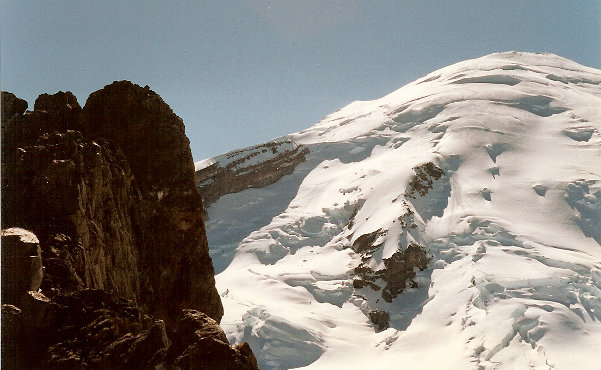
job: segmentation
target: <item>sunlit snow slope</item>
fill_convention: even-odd
[[[264,369],[303,367],[329,369],[479,369],[513,368],[598,369],[601,363],[601,72],[553,55],[510,52],[467,61],[438,70],[378,100],[352,103],[304,131],[279,139],[309,149],[304,162],[273,184],[222,196],[208,208],[207,230],[225,311],[222,324],[231,342],[248,341]]]

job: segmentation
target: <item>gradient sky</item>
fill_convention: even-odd
[[[39,93],[71,90],[83,106],[89,94],[116,80],[126,79],[152,88],[184,119],[194,158],[198,160],[241,147],[257,144],[313,125],[322,117],[355,100],[369,100],[378,98],[436,69],[466,59],[478,57],[494,52],[513,50],[555,53],[591,67],[601,68],[601,0],[553,1],[472,0],[410,1],[311,0],[163,1],[0,0],[1,62],[0,87],[28,100],[30,109]]]

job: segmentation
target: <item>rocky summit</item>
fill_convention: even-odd
[[[33,111],[27,111],[27,102],[6,91],[2,93],[2,368],[229,368],[257,369],[257,362],[247,343],[231,347],[219,325],[223,310],[215,285],[213,265],[208,253],[201,198],[196,188],[194,166],[183,122],[155,91],[121,80],[91,94],[83,108],[72,93],[43,94],[36,100]]]

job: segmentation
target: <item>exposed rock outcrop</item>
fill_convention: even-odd
[[[389,326],[390,316],[388,312],[386,311],[377,310],[373,310],[369,312],[369,317],[371,322],[377,326],[379,331],[386,330]]]
[[[219,157],[219,161],[207,164],[196,172],[196,184],[203,198],[204,206],[207,207],[222,196],[228,194],[235,193],[248,188],[259,188],[276,182],[284,176],[292,173],[297,165],[305,161],[309,149],[299,145],[290,140],[277,140],[260,145],[231,152]]]
[[[122,81],[114,83],[91,95],[83,109],[70,92],[39,96],[34,105],[34,111],[24,113],[27,103],[9,93],[2,92],[2,228],[27,228],[39,241],[40,256],[27,249],[22,269],[29,269],[26,274],[5,266],[5,248],[2,255],[3,299],[2,367],[87,368],[194,368],[224,363],[246,368],[257,368],[251,350],[230,347],[218,324],[223,311],[215,286],[202,217],[202,200],[195,186],[194,167],[183,123],[159,96],[148,88]],[[178,339],[177,325],[184,309],[196,310],[207,318],[200,324],[209,340],[221,343],[208,354],[191,348],[199,347],[197,338]],[[14,231],[3,231],[2,245],[13,243]],[[188,350],[193,361],[174,363]],[[45,271],[43,280],[38,278],[41,266],[42,261]]]
[[[141,263],[147,271],[141,275],[141,302],[151,312],[156,311],[169,319],[174,318],[182,308],[195,307],[219,322],[223,312],[215,286],[202,215],[202,200],[195,186],[193,161],[183,122],[159,96],[147,87],[142,88],[127,82],[115,82],[101,90],[91,94],[83,110],[81,123],[83,132],[94,140],[105,138],[116,143],[126,157],[141,194],[141,243],[147,247],[139,248]]]
[[[431,259],[428,255],[426,248],[412,242],[404,248],[399,248],[388,258],[382,258],[383,267],[375,270],[368,264],[375,252],[383,246],[383,241],[388,231],[380,229],[371,233],[365,234],[356,239],[351,248],[361,255],[361,261],[354,271],[353,288],[358,289],[369,287],[375,291],[381,291],[382,298],[389,303],[408,287],[415,288],[419,286],[415,279],[417,270],[422,271],[427,268],[428,264]],[[398,218],[405,232],[413,228],[413,212],[409,212]],[[371,321],[382,327],[371,316]]]
[[[42,287],[43,291],[51,297],[61,292],[67,293],[85,287],[97,289],[104,289],[113,294],[135,300],[141,299],[139,277],[145,272],[138,267],[140,234],[135,232],[133,228],[141,228],[139,203],[140,193],[135,186],[134,179],[124,156],[115,146],[105,140],[94,142],[84,139],[79,131],[68,130],[46,133],[39,137],[35,145],[21,147],[15,162],[14,173],[7,179],[9,183],[6,193],[11,201],[2,220],[33,230],[41,238],[43,256],[48,271]]]
[[[225,334],[215,321],[203,313],[193,310],[183,310],[176,324],[174,338],[168,357],[175,358],[173,362],[176,368],[188,369],[197,367],[197,364],[202,362],[204,367],[208,369],[257,369],[257,362],[250,348],[246,342],[234,347],[230,347]],[[229,356],[214,356],[225,352]]]

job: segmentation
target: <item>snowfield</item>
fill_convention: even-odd
[[[601,365],[601,72],[554,55],[508,52],[462,62],[434,72],[378,100],[353,103],[328,116],[309,129],[281,138],[310,149],[305,162],[274,184],[220,197],[208,210],[207,231],[225,313],[221,324],[232,343],[249,342],[263,369],[307,368],[316,369],[598,369]],[[200,167],[227,159],[222,156],[204,162]]]

